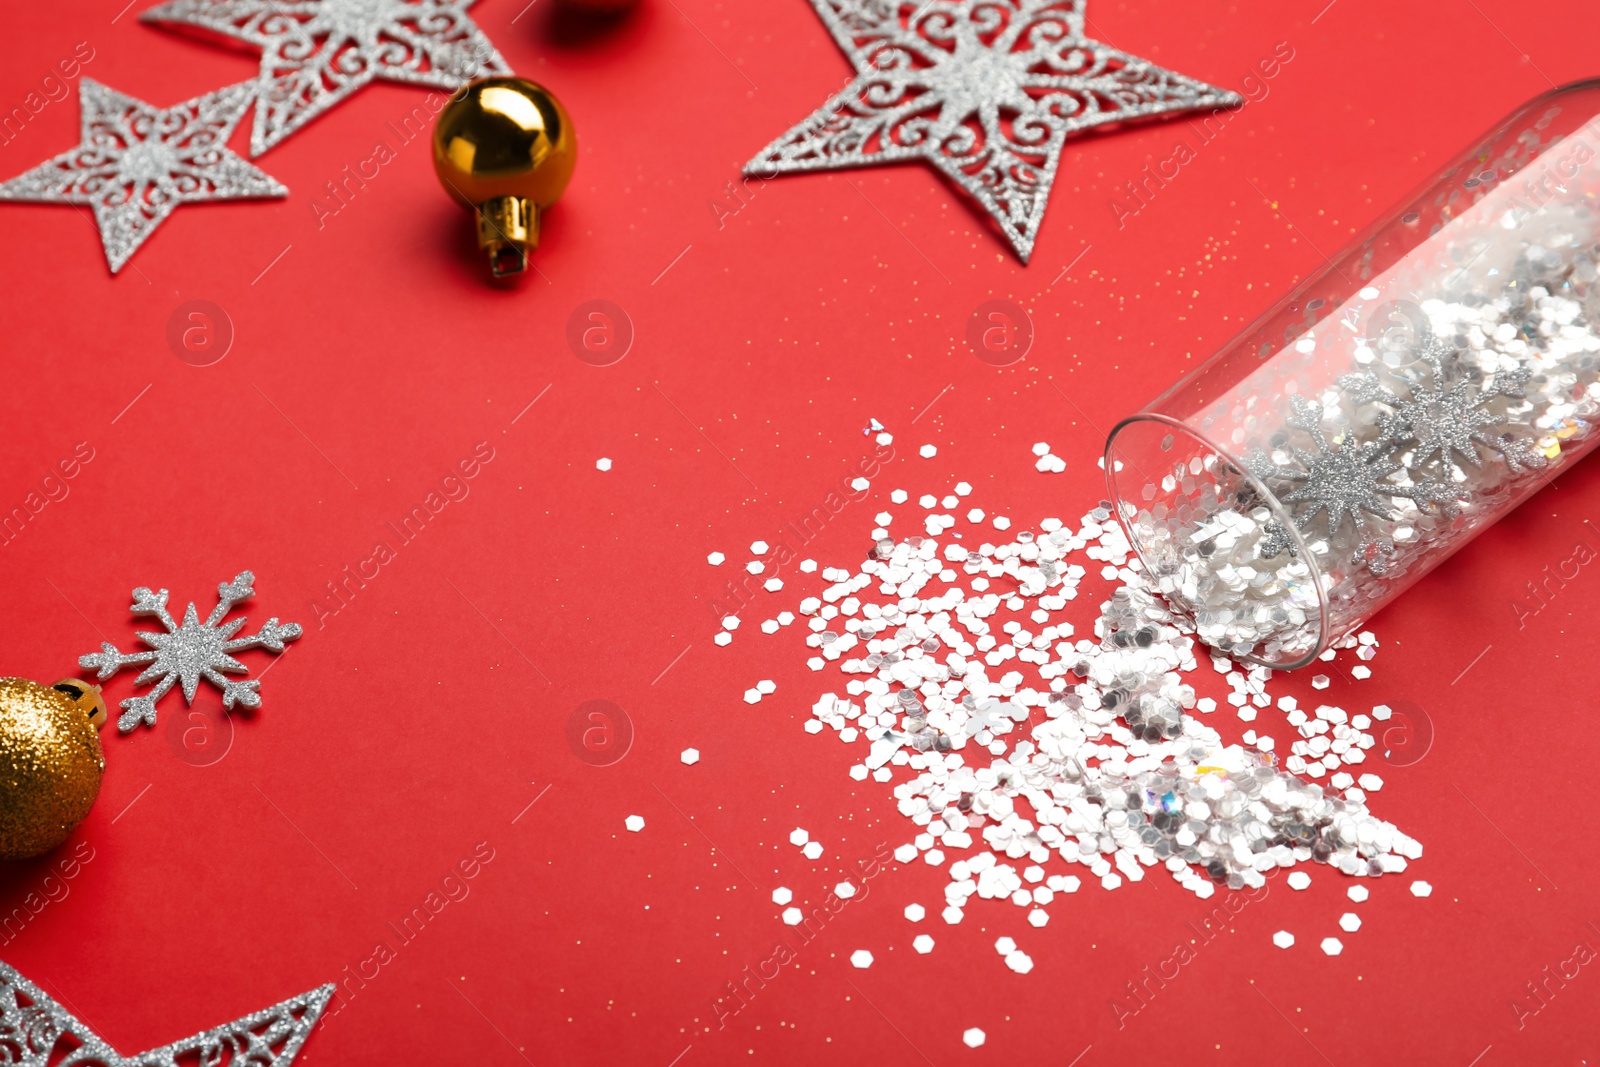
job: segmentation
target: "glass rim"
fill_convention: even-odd
[[[1114,450],[1118,435],[1135,424],[1154,423],[1186,435],[1231,465],[1243,475],[1253,490],[1265,501],[1293,542],[1295,550],[1310,569],[1318,603],[1317,639],[1312,650],[1302,658],[1291,662],[1272,662],[1251,654],[1224,652],[1229,658],[1277,670],[1295,670],[1310,664],[1330,646],[1330,608],[1321,569],[1289,512],[1270,489],[1236,456],[1184,421],[1161,412],[1147,409],[1125,417],[1116,423],[1107,436],[1103,460],[1108,494],[1115,515],[1148,576],[1152,579],[1152,589],[1193,627],[1195,620],[1193,611],[1154,587],[1155,572],[1124,511],[1125,494],[1119,491]]]

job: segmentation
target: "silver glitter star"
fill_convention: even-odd
[[[251,156],[258,156],[374,79],[453,89],[481,76],[512,74],[509,66],[465,11],[475,0],[170,0],[143,13],[142,20],[239,40],[262,50],[260,74],[255,83],[259,95],[251,138]]]
[[[1066,137],[1089,128],[1194,110],[1238,106],[1241,97],[1164,69],[1084,36],[1083,0],[812,0],[818,13],[859,73],[850,85],[756,156],[744,169],[753,176],[919,160],[929,161],[983,206],[1025,262],[1029,259]]]
[[[286,642],[300,638],[303,629],[298,623],[280,624],[276,617],[270,618],[256,634],[241,638],[232,637],[248,621],[241,617],[225,623],[221,622],[235,604],[254,597],[252,572],[246,571],[218,587],[219,602],[204,623],[199,622],[195,605],[191,601],[179,626],[167,611],[168,590],[134,589],[133,614],[158,616],[166,633],[139,632],[136,636],[154,651],[124,654],[109,642],[103,643],[102,651],[81,656],[80,667],[98,669],[98,679],[107,679],[127,665],[150,664],[136,679],[137,685],[159,679],[155,688],[145,695],[122,700],[118,728],[124,734],[142,722],[153,727],[156,721],[156,702],[181,681],[186,702],[191,703],[202,678],[222,690],[224,706],[260,707],[259,680],[233,682],[220,672],[247,673],[247,668],[230,654],[259,646],[280,654]]]
[[[0,1050],[4,1050],[3,1062],[21,1067],[73,1067],[78,1064],[99,1067],[176,1067],[180,1063],[197,1063],[213,1067],[290,1067],[336,988],[329,984],[188,1038],[132,1057],[123,1057],[90,1028],[9,965],[0,960]]]
[[[85,78],[80,81],[81,143],[66,153],[0,185],[0,200],[89,205],[93,210],[111,271],[115,274],[178,204],[221,200],[287,196],[287,188],[227,148],[226,143],[254,95],[254,84],[243,82],[162,110]]]

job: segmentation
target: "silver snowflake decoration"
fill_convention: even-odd
[[[475,0],[172,0],[144,12],[141,19],[242,41],[262,51],[260,73],[254,84],[259,95],[251,138],[251,156],[258,156],[373,80],[385,80],[453,90],[480,76],[512,74],[509,66],[465,11]]]
[[[1084,36],[1084,0],[812,0],[821,18],[856,68],[857,78],[814,113],[771,144],[744,168],[751,176],[922,160],[938,168],[987,211],[1025,263],[1029,258],[1067,136],[1086,129],[1190,111],[1238,106],[1237,95],[1185,77]]]
[[[1258,450],[1248,461],[1252,472],[1264,481],[1293,486],[1288,492],[1277,491],[1277,500],[1292,510],[1295,526],[1303,532],[1318,514],[1325,515],[1330,536],[1338,533],[1347,521],[1359,538],[1356,555],[1376,574],[1385,572],[1393,544],[1374,536],[1367,517],[1393,522],[1392,500],[1407,499],[1420,504],[1444,503],[1456,499],[1456,490],[1429,479],[1405,484],[1389,480],[1403,465],[1391,459],[1398,446],[1392,422],[1385,418],[1374,441],[1362,442],[1350,431],[1330,442],[1322,427],[1323,408],[1297,394],[1290,397],[1293,413],[1286,423],[1310,436],[1314,451],[1290,444],[1285,447],[1295,462],[1282,465]],[[1258,548],[1265,559],[1273,557],[1290,546],[1288,531],[1273,523]]]
[[[162,110],[85,77],[80,80],[81,143],[66,153],[0,185],[0,200],[87,205],[92,209],[112,273],[116,273],[178,204],[288,195],[284,186],[227,148],[226,143],[255,95],[253,83],[236,84]]]
[[[1420,471],[1437,460],[1447,475],[1480,465],[1479,446],[1499,455],[1514,472],[1544,467],[1547,459],[1529,442],[1512,436],[1491,434],[1490,428],[1509,422],[1508,416],[1488,410],[1486,406],[1497,397],[1521,398],[1530,373],[1526,366],[1496,373],[1481,387],[1462,376],[1450,384],[1446,364],[1455,362],[1455,346],[1438,337],[1426,326],[1416,350],[1428,370],[1427,379],[1409,384],[1408,396],[1402,397],[1371,373],[1347,375],[1340,384],[1358,400],[1383,402],[1392,411],[1393,432],[1414,442],[1409,451],[1409,471]]]
[[[121,1055],[89,1027],[9,965],[0,960],[0,1062],[25,1067],[174,1067],[180,1063],[219,1067],[290,1067],[335,991],[332,983],[185,1039],[128,1058]]]
[[[186,701],[191,704],[202,678],[221,689],[225,707],[260,707],[259,680],[236,682],[224,677],[224,673],[247,673],[247,668],[230,653],[260,647],[281,654],[287,642],[301,637],[302,629],[298,623],[280,624],[276,617],[270,618],[256,634],[239,638],[233,637],[247,621],[244,617],[222,622],[235,604],[254,597],[253,574],[248,570],[218,587],[219,603],[202,624],[193,601],[188,606],[181,625],[174,622],[167,610],[168,589],[135,588],[131,610],[136,615],[155,615],[162,623],[165,633],[139,632],[136,636],[154,651],[124,654],[107,641],[100,652],[81,656],[80,667],[98,669],[97,677],[104,681],[126,666],[150,664],[135,680],[139,684],[157,680],[157,686],[147,694],[123,700],[117,728],[126,734],[139,724],[156,725],[156,703],[180,681]]]

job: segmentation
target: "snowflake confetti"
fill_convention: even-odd
[[[256,634],[239,638],[233,637],[248,621],[243,617],[223,622],[234,605],[254,597],[254,573],[245,571],[218,587],[219,602],[203,623],[199,621],[195,604],[190,601],[180,626],[167,611],[168,590],[134,589],[132,614],[156,616],[165,628],[163,633],[139,632],[135,635],[154,651],[124,654],[107,641],[100,652],[81,656],[80,667],[97,669],[97,678],[105,680],[127,666],[150,664],[136,679],[136,684],[158,682],[148,694],[123,700],[117,728],[125,734],[141,723],[153,727],[156,722],[156,702],[180,682],[186,702],[191,704],[202,678],[221,690],[224,707],[260,707],[259,680],[236,682],[224,677],[224,673],[247,673],[248,669],[230,654],[257,647],[277,653],[303,633],[299,623],[280,624],[276,616],[267,620]]]
[[[1393,458],[1396,435],[1401,432],[1391,420],[1381,423],[1373,440],[1363,441],[1348,433],[1331,440],[1322,428],[1324,408],[1297,394],[1290,396],[1292,415],[1285,420],[1288,426],[1303,432],[1311,441],[1311,449],[1287,445],[1292,462],[1282,462],[1259,450],[1250,457],[1251,473],[1276,488],[1278,501],[1293,510],[1295,526],[1304,533],[1319,514],[1324,515],[1330,535],[1338,533],[1348,520],[1358,536],[1357,554],[1375,574],[1383,574],[1395,546],[1372,535],[1367,517],[1393,520],[1392,501],[1402,498],[1416,504],[1442,504],[1456,499],[1458,490],[1432,479],[1397,481],[1392,477],[1406,468]],[[1293,547],[1281,527],[1275,527],[1260,549],[1263,558],[1273,558]]]

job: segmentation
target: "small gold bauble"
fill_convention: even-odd
[[[434,167],[443,187],[460,202],[476,210],[479,247],[487,252],[496,278],[525,271],[528,251],[538,245],[540,211],[554,203],[566,188],[575,166],[577,147],[571,119],[559,101],[543,87],[518,77],[493,77],[472,82],[453,95],[436,120],[433,138]]]
[[[39,855],[61,843],[87,814],[99,792],[105,761],[96,727],[106,719],[98,687],[69,678],[52,687],[20,678],[0,678],[0,860],[17,860]]]

